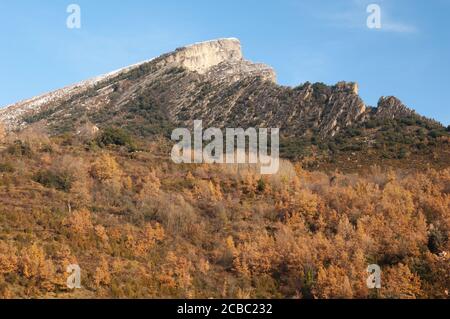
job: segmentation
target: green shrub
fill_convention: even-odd
[[[360,129],[354,128],[351,128],[347,129],[347,130],[345,134],[349,137],[355,137],[360,136],[362,135],[362,131]]]
[[[263,193],[265,191],[266,187],[266,182],[262,178],[258,180],[257,185],[257,190],[258,192]]]
[[[403,148],[401,148],[398,154],[397,158],[400,159],[404,159],[408,157],[408,153],[407,149]]]
[[[428,242],[428,247],[432,253],[439,253],[444,245],[447,239],[442,232],[438,229],[434,229],[430,232]]]
[[[365,127],[368,129],[373,129],[377,127],[377,122],[373,120],[371,120],[365,123]]]
[[[41,170],[34,176],[33,180],[39,183],[48,188],[53,188],[61,191],[68,192],[71,190],[72,185],[74,181],[74,176],[66,172],[57,172],[49,170]]]
[[[134,151],[136,148],[132,138],[127,132],[119,128],[106,128],[103,132],[97,139],[97,144],[101,147],[106,147],[111,145],[122,146],[127,147],[130,151]]]
[[[342,151],[349,152],[355,152],[360,151],[362,150],[362,146],[358,144],[353,144],[349,145],[345,145],[342,149]]]
[[[401,123],[408,126],[412,126],[416,124],[416,119],[415,119],[411,117],[409,117],[401,119]]]
[[[0,163],[0,172],[5,173],[10,173],[14,172],[14,166],[13,168],[12,164],[8,163]]]
[[[327,96],[331,94],[331,88],[325,84],[323,83],[317,83],[313,84],[313,94],[314,98],[318,100],[322,100],[324,96]]]
[[[433,130],[429,132],[429,136],[433,138],[437,138],[440,137],[444,135],[443,132],[437,130]]]
[[[53,148],[51,144],[45,144],[45,146],[44,144],[40,150],[41,152],[46,153],[51,153],[49,154],[53,153],[54,149],[53,151]]]
[[[22,142],[21,140],[17,140],[11,145],[7,148],[7,152],[12,155],[17,156],[22,156],[31,157],[33,153],[31,148],[29,144],[27,143]]]

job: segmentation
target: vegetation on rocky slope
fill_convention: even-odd
[[[450,134],[443,126],[418,116],[411,116],[400,119],[377,119],[350,126],[331,138],[320,139],[315,134],[299,138],[286,138],[281,140],[281,153],[284,158],[303,162],[305,168],[313,170],[321,170],[332,171],[337,168],[346,171],[361,171],[373,165],[400,167],[404,169],[419,169],[423,167],[445,168],[450,167]]]
[[[148,298],[448,298],[450,287],[450,129],[416,114],[394,97],[382,97],[376,108],[366,106],[358,94],[358,84],[341,82],[333,86],[307,83],[294,88],[276,85],[273,69],[243,60],[238,39],[226,39],[191,46],[129,68],[21,103],[0,111],[0,120],[7,126],[8,134],[0,130],[0,298],[36,298],[43,297],[80,298],[87,297]],[[256,168],[247,166],[175,165],[169,158],[171,143],[168,138],[175,127],[192,127],[193,120],[202,120],[205,127],[280,128],[283,164],[279,174],[271,177],[260,177]],[[372,263],[382,267],[382,290],[367,290],[367,267]],[[82,288],[71,291],[66,284],[66,266],[76,264],[81,267]]]
[[[120,131],[106,131],[88,141],[72,134],[49,138],[38,131],[25,131],[18,135],[7,137],[0,147],[0,296],[5,298],[20,297],[57,297],[68,298],[97,297],[159,297],[218,298],[222,297],[297,298],[408,298],[427,297],[447,298],[450,285],[448,253],[450,249],[450,168],[408,171],[373,166],[364,173],[326,173],[305,171],[300,165],[284,161],[279,175],[268,178],[260,177],[252,167],[232,167],[208,165],[188,166],[172,164],[167,157],[168,149],[163,140],[150,143],[131,137]],[[381,266],[383,273],[381,291],[367,290],[367,265],[375,263]],[[77,263],[82,269],[82,289],[71,291],[66,286],[66,266]],[[129,143],[138,147],[138,152],[129,151]]]

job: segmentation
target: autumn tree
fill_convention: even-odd
[[[115,159],[115,158],[110,155],[103,153],[92,165],[90,170],[91,176],[100,181],[105,181],[110,180],[120,175],[121,171],[118,164]]]
[[[382,284],[381,296],[384,298],[393,299],[415,299],[421,297],[421,281],[419,277],[410,270],[408,266],[403,264],[399,264],[399,265],[387,268],[383,271]]]
[[[55,271],[53,263],[50,259],[48,259],[43,249],[36,244],[23,248],[21,252],[21,257],[19,263],[19,268],[22,275],[26,278],[32,281],[34,285],[38,287],[42,287],[46,291],[51,291],[54,287],[54,283]]]

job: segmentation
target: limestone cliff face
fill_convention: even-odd
[[[260,76],[269,81],[276,82],[276,75],[273,69],[263,64],[255,64],[249,61],[245,61],[242,53],[240,40],[233,38],[229,38],[199,43],[178,49],[174,52],[162,56],[157,63],[158,67],[182,67],[190,71],[205,75],[212,79],[216,77],[238,80],[246,76]]]
[[[232,39],[222,39],[200,43],[177,49],[175,52],[162,56],[158,65],[163,66],[181,66],[190,71],[194,71],[203,74],[209,71],[212,67],[224,62],[234,63],[243,61],[243,57],[241,49],[240,40],[231,38]]]
[[[358,94],[358,84],[349,82],[340,82],[333,86],[307,83],[295,88],[276,85],[276,74],[272,68],[263,64],[253,63],[244,59],[239,39],[220,39],[187,46],[148,61],[129,67],[26,101],[18,103],[0,111],[0,121],[4,123],[7,129],[16,130],[38,122],[47,126],[50,132],[58,133],[68,129],[79,130],[81,120],[100,127],[114,123],[129,127],[144,126],[164,119],[176,126],[190,126],[194,120],[203,120],[205,126],[224,127],[278,127],[285,136],[317,135],[324,137],[333,136],[346,127],[364,121],[373,116],[393,118],[405,116],[413,113],[394,97],[382,98],[375,112],[366,106]]]

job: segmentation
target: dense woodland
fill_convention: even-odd
[[[428,165],[419,170],[407,170],[370,164],[363,171],[342,173],[337,167],[329,171],[308,170],[298,161],[283,161],[279,175],[263,178],[253,166],[175,165],[169,159],[170,146],[164,139],[146,143],[115,129],[104,130],[97,136],[65,135],[50,137],[37,128],[17,134],[1,134],[0,153],[0,298],[320,298],[448,298],[450,286],[450,167],[438,168]],[[382,269],[382,290],[369,290],[366,285],[368,264],[379,264]],[[77,263],[81,268],[82,289],[68,290],[66,266]],[[448,141],[437,136],[440,149],[449,147]]]

